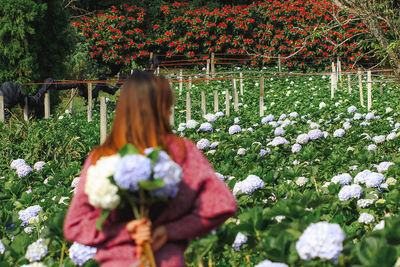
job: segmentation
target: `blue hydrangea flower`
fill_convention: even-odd
[[[154,164],[153,170],[155,179],[162,179],[165,183],[165,187],[157,189],[152,191],[153,196],[161,198],[175,197],[179,189],[179,185],[183,177],[182,168],[176,163],[171,159],[165,151],[160,151],[158,160],[156,164]]]
[[[30,166],[26,165],[22,165],[17,168],[17,173],[19,178],[21,178],[25,177],[31,173],[32,172],[32,168]]]
[[[21,159],[17,159],[12,161],[10,166],[12,170],[13,169],[16,170],[17,168],[21,166],[26,165],[26,164],[25,160]]]
[[[138,183],[143,180],[147,180],[150,179],[151,171],[151,160],[144,156],[136,154],[131,154],[123,157],[117,163],[114,175],[114,180],[116,184],[120,187],[124,189],[129,189],[132,191],[137,191],[139,188]]]
[[[316,140],[323,137],[323,134],[321,130],[317,129],[313,130],[310,130],[308,133],[309,139],[312,140]]]
[[[246,235],[245,235],[240,232],[239,232],[236,237],[233,244],[232,245],[233,248],[237,251],[239,251],[241,246],[246,243],[248,239]]]
[[[274,116],[271,114],[267,116],[263,118],[262,118],[261,122],[262,124],[266,124],[274,120]]]
[[[274,262],[269,261],[271,260],[265,260],[261,262],[254,266],[257,267],[288,267],[288,265],[284,263]]]
[[[209,145],[211,145],[209,140],[207,139],[203,139],[205,138],[201,139],[198,141],[196,145],[198,149],[203,150],[209,147],[211,146]]]
[[[4,245],[1,241],[0,239],[0,254],[4,254],[5,250],[5,246]]]
[[[351,175],[347,173],[343,173],[335,176],[331,179],[331,182],[336,183],[334,184],[340,183],[340,185],[346,185],[350,184],[350,183],[352,179]]]
[[[250,194],[254,192],[257,189],[264,187],[264,183],[258,176],[254,175],[249,175],[245,180],[236,183],[233,189],[233,194],[236,195],[239,191],[245,194]]]
[[[22,220],[22,226],[27,226],[29,222],[29,221],[32,217],[36,217],[41,210],[42,212],[42,208],[38,205],[34,205],[27,208],[18,212],[19,216],[19,219]]]
[[[209,132],[213,131],[213,128],[211,124],[207,122],[206,123],[202,123],[199,128],[198,131],[201,132]]]
[[[361,196],[363,192],[362,187],[357,184],[354,184],[350,185],[346,185],[342,187],[338,194],[338,197],[340,201],[345,201],[351,198],[355,198],[359,199]]]
[[[77,265],[81,266],[85,263],[91,259],[93,259],[97,251],[97,248],[83,245],[76,242],[75,241],[71,247],[70,247],[69,251],[69,255],[73,263],[77,264]]]

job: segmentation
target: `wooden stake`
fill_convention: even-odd
[[[50,117],[50,93],[48,90],[45,94],[44,101],[44,118],[47,119]]]
[[[219,110],[219,105],[218,92],[216,91],[214,91],[214,112],[218,112]]]
[[[210,74],[210,59],[207,59],[206,74],[207,84],[209,84]]]
[[[363,94],[362,76],[362,75],[361,71],[358,71],[357,74],[358,76],[359,86],[360,102],[362,107],[365,107],[364,103]]]
[[[88,86],[88,99],[87,116],[88,122],[92,121],[92,83],[89,83]]]
[[[201,115],[203,118],[206,114],[206,99],[205,92],[203,91],[201,91]]]
[[[69,114],[72,114],[73,110],[73,104],[74,100],[73,96],[74,96],[77,89],[75,89],[75,88],[71,90],[71,98],[72,98],[70,102],[69,109]]]
[[[233,90],[234,106],[234,111],[238,111],[238,94],[236,86],[236,80],[234,77],[232,80]]]
[[[179,83],[179,95],[183,94],[182,93],[183,87],[183,71],[181,68],[180,72]]]
[[[335,87],[335,81],[336,77],[335,72],[335,67],[333,62],[332,61],[332,66],[331,81],[331,99],[335,98],[334,97]]]
[[[281,54],[279,54],[278,57],[278,64],[279,74],[282,74],[282,63]]]
[[[160,67],[157,67],[156,74],[159,75],[160,73]]]
[[[243,90],[243,74],[244,73],[240,72],[240,93],[242,97],[244,93]]]
[[[371,108],[372,106],[372,78],[371,71],[368,71],[367,74],[367,106],[368,112]]]
[[[100,144],[103,144],[106,139],[107,135],[107,108],[106,104],[105,97],[100,97]]]
[[[260,116],[263,117],[264,115],[264,77],[261,77],[260,80]]]
[[[170,125],[173,127],[175,125],[174,120],[174,109],[175,111],[174,103],[171,107],[170,121]]]
[[[214,51],[211,55],[211,69],[212,77],[215,78],[215,56]]]
[[[4,105],[4,99],[2,95],[0,95],[0,122],[4,122],[5,120]]]
[[[189,76],[188,89],[188,91],[191,91],[192,87],[192,76]]]
[[[191,98],[189,90],[186,95],[186,121],[187,123],[190,119],[191,121]]]
[[[348,89],[348,92],[350,95],[352,90],[351,85],[351,78],[350,74],[347,74]]]
[[[24,100],[24,110],[23,108],[24,120],[27,121],[28,121],[29,117],[29,110],[28,101],[28,97],[25,97]]]
[[[383,84],[381,81],[380,86],[380,95],[383,95]]]
[[[230,98],[229,91],[227,88],[225,92],[226,100],[226,108],[225,112],[226,116],[230,116]]]

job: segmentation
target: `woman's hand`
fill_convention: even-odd
[[[137,245],[137,249],[136,258],[141,259],[143,251],[142,245],[146,242],[152,242],[151,231],[151,221],[147,221],[146,218],[143,218],[139,220],[133,220],[127,223],[127,224],[126,228],[132,239],[138,246]]]
[[[166,227],[162,225],[155,228],[152,235],[152,245],[153,251],[157,251],[158,250],[167,242],[168,238]]]

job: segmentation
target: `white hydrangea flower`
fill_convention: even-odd
[[[357,110],[358,109],[354,106],[350,106],[347,110],[348,113],[355,113]]]
[[[374,113],[368,113],[367,115],[366,113],[365,119],[367,120],[371,120],[375,118],[375,117]]]
[[[377,144],[385,142],[386,138],[385,136],[381,135],[377,136],[375,136],[371,139]]]
[[[120,198],[118,194],[118,187],[112,184],[108,178],[114,174],[116,164],[119,154],[117,154],[112,156],[100,158],[96,163],[96,165],[92,165],[88,168],[87,173],[87,178],[85,188],[85,192],[88,196],[90,204],[96,207],[100,207],[106,209],[112,210],[118,206],[120,202]]]
[[[352,179],[351,175],[347,173],[343,173],[335,176],[331,179],[331,182],[336,183],[334,184],[340,183],[340,185],[346,185],[350,184],[350,183]]]
[[[254,266],[257,267],[288,267],[288,265],[284,263],[272,262],[269,260],[265,260],[261,262]]]
[[[297,137],[296,142],[296,143],[300,144],[304,144],[308,143],[309,139],[309,138],[308,134],[301,134]]]
[[[358,219],[358,222],[366,224],[371,224],[369,223],[375,222],[374,216],[370,214],[366,213],[362,213]]]
[[[0,254],[4,254],[5,250],[5,247],[1,240],[0,241]]]
[[[239,148],[237,152],[237,155],[242,156],[244,156],[246,153],[246,149],[244,148]]]
[[[230,135],[237,134],[235,133],[240,133],[242,130],[240,126],[238,125],[233,125],[229,127],[228,131]]]
[[[385,221],[383,220],[381,220],[373,229],[373,231],[382,230],[384,229],[385,225]]]
[[[308,178],[304,177],[298,177],[296,180],[296,184],[299,186],[304,186],[309,180]]]
[[[338,224],[331,224],[327,222],[320,222],[316,223],[312,223],[303,233],[299,239],[296,244],[296,249],[301,259],[308,261],[309,260],[314,258],[329,259],[336,259],[340,255],[343,248],[343,241],[346,237],[344,233]]]
[[[34,169],[39,172],[41,171],[46,163],[43,161],[38,161],[40,162],[36,162],[34,165]]]
[[[281,127],[277,127],[274,132],[275,136],[280,136],[285,134],[285,130]]]
[[[214,114],[218,117],[224,117],[224,113],[220,111],[218,112],[217,112]]]
[[[383,174],[379,173],[372,172],[366,177],[365,184],[368,187],[377,187],[384,181],[385,177]]]
[[[301,145],[296,143],[296,145],[295,143],[292,147],[292,153],[297,153],[301,151],[302,147]]]
[[[21,265],[21,267],[45,267],[47,266],[42,263],[38,262],[33,262],[35,263]]]
[[[361,187],[357,184],[353,184],[351,185],[346,185],[342,187],[338,194],[338,197],[340,201],[345,201],[351,198],[360,198],[362,194],[363,191]]]
[[[214,114],[209,113],[205,115],[204,118],[209,122],[214,122],[218,117]]]
[[[323,102],[322,101],[319,105],[319,109],[323,109],[322,108],[326,107],[326,104]]]
[[[386,183],[389,185],[395,185],[397,182],[397,180],[392,177],[391,177],[387,179]]]
[[[298,117],[298,113],[296,112],[292,112],[288,115],[293,118],[294,118]]]
[[[239,191],[245,194],[250,194],[252,193],[257,189],[264,187],[264,183],[258,176],[254,175],[249,175],[245,180],[236,183],[233,189],[233,195],[236,195]]]
[[[240,119],[237,117],[235,117],[234,120],[234,124],[235,124],[239,123]]]
[[[348,130],[352,127],[350,123],[351,122],[344,122],[343,125],[344,130]]]
[[[17,170],[18,168],[18,167],[22,166],[27,165],[25,161],[26,160],[20,159],[15,159],[17,160],[13,160],[10,165],[11,169]]]
[[[283,215],[278,215],[280,216],[275,216],[274,220],[275,219],[278,223],[280,223],[287,217]]]
[[[25,257],[29,262],[33,262],[41,260],[41,259],[47,255],[48,250],[47,246],[44,241],[46,240],[40,238],[35,242],[29,245],[26,252]]]
[[[321,130],[317,129],[313,130],[310,130],[308,133],[309,139],[312,140],[316,140],[323,137],[323,134]]]
[[[275,128],[276,126],[277,128],[279,124],[276,122],[274,121],[272,121],[268,123],[270,125]]]
[[[186,126],[187,128],[192,129],[196,128],[199,123],[197,121],[193,120],[189,120],[188,122],[187,120]]]
[[[377,150],[377,146],[374,144],[372,144],[368,146],[367,149],[369,151],[376,151]]]
[[[333,133],[333,137],[339,137],[339,138],[344,136],[345,135],[345,131],[342,129],[338,129]]]
[[[359,206],[361,208],[365,208],[369,206],[375,202],[375,200],[373,199],[359,199],[357,202],[357,206]]]
[[[381,162],[380,164],[376,165],[374,165],[375,169],[376,167],[379,173],[380,173],[384,171],[387,171],[388,170],[390,166],[394,165],[394,163],[392,162]]]
[[[313,129],[319,129],[320,127],[321,126],[317,123],[313,122],[310,123],[310,128]]]
[[[356,175],[354,179],[354,183],[358,184],[361,183],[365,183],[366,179],[367,179],[368,175],[372,173],[370,170],[365,170],[361,172],[360,172]]]
[[[394,132],[393,132],[389,134],[386,138],[387,141],[391,141],[397,138],[397,134]]]
[[[213,142],[212,144],[211,142],[210,148],[214,149],[218,147],[219,143],[220,142]]]

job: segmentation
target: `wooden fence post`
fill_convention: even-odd
[[[50,91],[46,91],[44,98],[44,118],[47,119],[50,117]]]
[[[229,91],[227,88],[225,92],[226,100],[226,104],[225,102],[226,108],[225,112],[226,116],[230,116],[230,98]]]
[[[175,124],[174,116],[175,106],[174,103],[171,107],[170,122],[170,124],[173,128]]]
[[[216,91],[214,91],[214,112],[218,112],[219,110],[219,105],[218,92]]]
[[[189,76],[188,89],[188,91],[191,91],[192,87],[192,76]]]
[[[211,68],[212,78],[215,78],[215,55],[214,51],[211,55]]]
[[[371,109],[372,105],[372,78],[371,71],[368,71],[367,74],[367,106],[368,112]]]
[[[278,67],[279,73],[281,76],[282,72],[282,63],[281,54],[279,54],[278,57]]]
[[[335,81],[336,77],[335,72],[335,67],[333,62],[332,61],[332,66],[331,81],[331,99],[335,98],[334,97],[335,87]]]
[[[384,83],[380,82],[380,95],[383,95],[383,84]]]
[[[187,123],[190,119],[191,121],[191,100],[190,91],[188,91],[186,95],[186,121]]]
[[[238,111],[238,94],[236,84],[236,80],[234,77],[232,80],[233,90],[234,106],[234,111]]]
[[[106,139],[107,135],[107,108],[106,104],[105,97],[100,97],[100,144],[103,144]]]
[[[180,69],[179,84],[179,95],[183,94],[182,93],[183,87],[183,71],[184,70]]]
[[[69,114],[72,114],[73,110],[73,108],[74,96],[77,89],[76,90],[75,88],[71,90],[71,98],[72,98],[69,105]]]
[[[4,106],[4,99],[2,95],[0,95],[0,122],[4,122],[5,121]]]
[[[240,93],[243,97],[244,92],[243,91],[243,74],[244,73],[240,72]]]
[[[347,74],[348,89],[348,92],[350,95],[352,90],[351,85],[351,78],[350,74]]]
[[[365,107],[364,103],[363,94],[362,76],[362,75],[361,71],[358,71],[357,74],[358,76],[359,86],[360,102],[362,107]]]
[[[264,115],[264,77],[261,77],[260,80],[260,116],[263,117]]]
[[[28,121],[29,117],[29,109],[28,102],[28,98],[27,95],[24,99],[24,106],[23,113],[25,122],[26,121]]]
[[[88,122],[92,121],[92,83],[89,83],[88,86],[88,99],[87,116]]]
[[[206,76],[207,82],[206,80],[207,84],[209,84],[210,74],[210,59],[207,59],[206,72]]]
[[[201,91],[201,115],[203,118],[206,114],[206,99],[205,92],[203,91]]]

